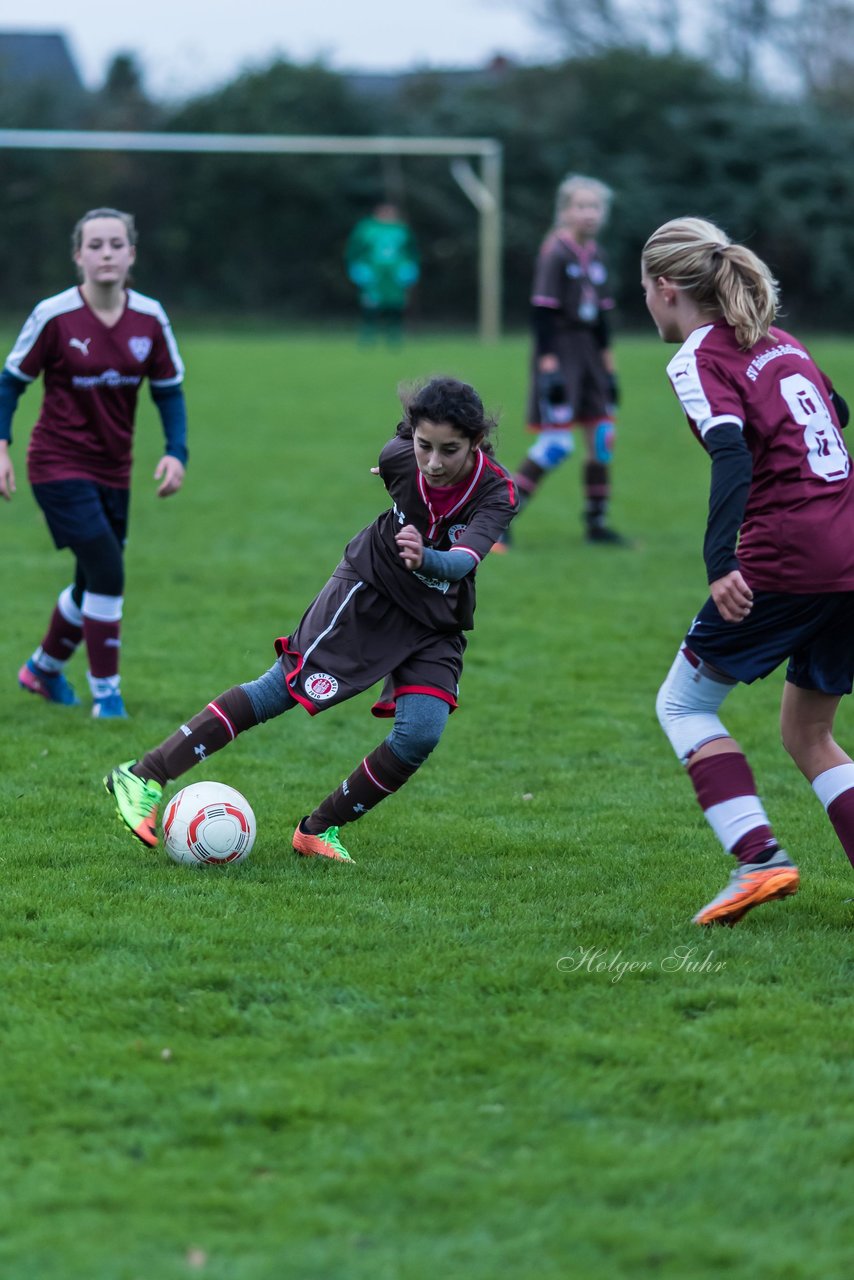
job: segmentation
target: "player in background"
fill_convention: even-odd
[[[799,871],[777,842],[744,755],[719,718],[720,707],[737,682],[751,683],[788,661],[781,708],[782,743],[819,798],[849,859],[854,863],[854,762],[833,739],[833,724],[841,695],[851,693],[854,663],[854,475],[840,431],[848,422],[848,407],[799,341],[773,324],[778,308],[778,288],[767,266],[749,249],[733,243],[718,227],[697,218],[680,218],[662,225],[648,240],[642,253],[642,281],[648,309],[664,342],[683,344],[667,366],[668,376],[693,432],[711,457],[711,481],[704,554],[710,596],[692,623],[657,698],[661,726],[686,769],[711,828],[737,863],[726,888],[693,917],[700,925],[736,923],[751,907],[797,892]]]
[[[169,322],[159,302],[126,287],[136,253],[137,236],[133,216],[107,207],[88,211],[73,228],[72,253],[82,283],[36,304],[0,374],[0,494],[9,501],[16,488],[10,451],[12,419],[21,394],[42,372],[44,379],[43,401],[27,452],[28,477],[57,549],[69,548],[74,558],[74,580],[60,594],[42,642],[18,673],[20,688],[62,705],[80,704],[63,671],[82,640],[86,648],[93,717],[122,718],[127,715],[120,688],[119,651],[124,589],[124,547],[127,533],[134,424],[139,388],[145,377],[162,420],[166,449],[155,470],[159,497],[168,497],[181,489],[187,460],[185,403],[181,385],[184,371]]]
[[[543,242],[536,261],[531,302],[534,337],[527,414],[528,427],[539,435],[514,475],[523,505],[534,496],[545,476],[561,464],[574,451],[573,428],[582,430],[585,453],[583,472],[584,523],[587,542],[622,547],[629,542],[607,524],[611,485],[611,468],[615,431],[614,413],[619,398],[608,316],[614,305],[610,292],[607,261],[596,239],[608,215],[613,191],[598,180],[577,174],[566,177],[557,190],[555,224]]]
[[[348,543],[341,562],[291,634],[275,641],[277,659],[262,677],[227,690],[142,759],[115,767],[104,781],[125,823],[145,845],[157,845],[156,819],[164,785],[256,725],[301,705],[313,716],[385,680],[374,715],[395,717],[391,733],[295,829],[292,845],[300,855],[352,862],[339,831],[399,789],[417,771],[439,740],[450,712],[455,708],[466,640],[464,633],[472,628],[475,603],[475,570],[514,515],[518,505],[512,479],[494,459],[488,437],[493,426],[474,388],[452,379],[438,377],[404,400],[404,416],[373,471],[382,477],[393,504]]]
[[[370,344],[383,334],[390,344],[398,344],[402,339],[404,315],[412,287],[420,276],[419,258],[414,238],[397,205],[390,202],[382,202],[376,206],[372,214],[358,222],[350,234],[346,248],[346,264],[348,277],[358,288],[361,319],[360,339]]]

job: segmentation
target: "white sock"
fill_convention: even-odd
[[[32,655],[31,660],[40,670],[48,674],[56,674],[62,671],[65,665],[65,660],[55,658],[45,653],[40,645]]]
[[[854,764],[847,763],[829,769],[816,776],[811,785],[826,810],[833,801],[842,793],[854,787]]]
[[[93,698],[99,699],[110,695],[119,693],[120,689],[120,677],[118,674],[113,676],[100,678],[93,677],[91,673],[87,672],[87,677]]]

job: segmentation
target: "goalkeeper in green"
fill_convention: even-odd
[[[361,340],[371,342],[383,335],[394,345],[402,339],[403,318],[411,288],[417,282],[420,272],[418,253],[412,232],[394,203],[385,202],[376,206],[371,215],[359,221],[350,234],[346,250],[347,275],[358,290],[362,322]]]

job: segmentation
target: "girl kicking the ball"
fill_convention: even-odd
[[[142,759],[115,767],[104,780],[126,825],[146,846],[157,846],[156,820],[164,786],[250,728],[302,704],[312,717],[384,680],[382,692],[372,709],[375,716],[395,718],[392,732],[296,827],[292,844],[299,855],[352,862],[340,838],[340,827],[357,820],[405,783],[433,751],[456,704],[467,631],[473,627],[476,568],[508,526],[518,508],[516,490],[507,472],[494,459],[488,438],[494,426],[473,387],[450,378],[436,378],[405,399],[403,418],[372,471],[382,478],[393,504],[348,543],[341,563],[290,634],[275,640],[277,660],[260,678],[227,690]]]

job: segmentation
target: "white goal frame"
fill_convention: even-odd
[[[188,153],[423,156],[451,158],[451,174],[479,214],[478,284],[478,331],[484,341],[495,341],[501,334],[503,147],[496,139],[485,138],[283,135],[0,129],[0,148],[59,150],[181,152]],[[472,156],[479,161],[479,174],[471,164]]]

